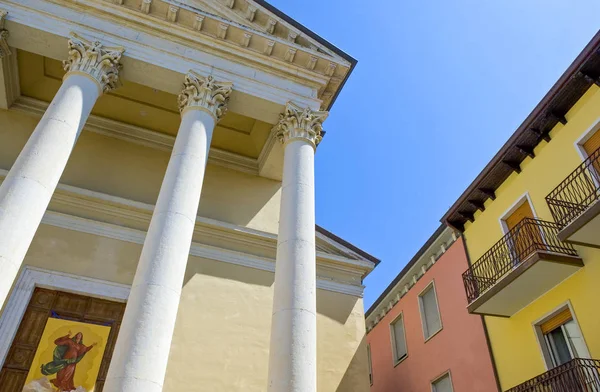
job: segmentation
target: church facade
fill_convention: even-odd
[[[0,392],[34,391],[121,392],[146,391],[301,391],[340,392],[367,391],[369,387],[362,280],[380,261],[315,224],[314,154],[324,134],[323,122],[357,61],[265,2],[253,0],[0,0]]]

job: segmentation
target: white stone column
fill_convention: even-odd
[[[73,34],[68,43],[68,59],[64,63],[64,67],[67,72],[60,88],[13,165],[0,188],[0,308],[1,308],[15,279],[23,260],[82,129],[97,99],[102,93],[116,87],[118,78],[119,62],[124,49],[103,47],[99,42],[89,42]]]
[[[314,157],[316,146],[321,141],[322,125],[328,114],[301,108],[292,103],[288,103],[278,125],[278,136],[285,146],[281,201],[275,276],[270,348],[268,392],[317,392],[316,276],[315,220]]]
[[[183,91],[179,97],[182,119],[171,156],[144,244],[104,388],[104,392],[158,392],[162,390],[181,292],[199,204],[204,174],[212,135],[215,125],[226,109],[226,104],[232,89],[232,83],[216,82],[211,76],[205,78],[190,71],[186,77]]]

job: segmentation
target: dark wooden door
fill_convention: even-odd
[[[77,321],[111,326],[110,332],[94,392],[102,392],[104,383],[120,325],[125,308],[125,304],[58,291],[36,288],[22,320],[0,373],[0,392],[21,392],[47,321],[50,316],[58,317]]]

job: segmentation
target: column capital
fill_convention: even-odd
[[[118,86],[118,77],[121,66],[120,61],[122,55],[125,50],[123,47],[109,47],[105,46],[99,41],[89,41],[71,32],[68,44],[69,51],[67,60],[63,61],[63,67],[67,74],[72,73],[82,74],[90,77],[97,82],[102,92],[107,92],[114,89]]]
[[[276,135],[282,143],[286,144],[289,140],[298,139],[302,139],[308,141],[315,147],[320,143],[322,137],[325,133],[322,128],[322,124],[328,116],[329,113],[325,111],[314,111],[308,107],[303,108],[291,102],[287,102],[284,113],[281,113],[279,122],[276,126]]]
[[[7,40],[9,33],[5,28],[5,20],[8,12],[4,10],[0,10],[0,59],[10,55],[11,53],[10,49],[8,45]]]
[[[191,70],[185,76],[184,86],[178,98],[180,113],[189,108],[199,110],[204,110],[213,116],[217,123],[227,110],[227,105],[234,83],[217,81],[211,76],[205,77]]]

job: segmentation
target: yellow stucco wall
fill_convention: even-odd
[[[266,388],[270,326],[274,273],[191,256],[189,260],[166,379],[165,392],[185,391],[189,390],[263,392]],[[61,179],[60,183],[154,205],[169,157],[168,153],[90,132],[83,131]],[[318,380],[320,392],[366,392],[369,388],[363,304],[361,298],[318,289],[317,294],[318,320]],[[139,244],[42,224],[39,228],[24,261],[24,265],[124,284],[131,284],[142,248]],[[277,233],[281,183],[209,164],[206,174],[199,215],[226,222],[272,233]],[[39,119],[21,112],[0,110],[0,169],[9,170]],[[253,253],[251,242],[243,249],[234,249],[239,252]],[[102,220],[100,215],[91,218]]]
[[[190,257],[186,273],[165,383],[165,392],[194,390],[264,392],[267,381],[268,356],[274,273],[196,257]],[[362,298],[317,289],[318,333],[318,392],[367,392],[369,388],[363,305]],[[141,249],[141,245],[50,226],[43,224],[39,229],[25,260],[25,265],[125,284],[131,284]]]
[[[155,203],[168,162],[170,153],[90,132],[84,131],[80,136],[61,179],[61,183],[128,199],[151,204]],[[281,183],[260,177],[242,173],[215,165],[208,165],[198,215],[271,233],[277,233]],[[18,112],[0,110],[0,169],[9,170],[37,123],[39,118]]]
[[[502,388],[507,389],[546,371],[541,351],[534,333],[533,322],[537,320],[566,302],[570,300],[592,358],[600,358],[600,314],[597,301],[600,295],[600,251],[585,247],[576,247],[586,266],[510,318],[486,317],[492,347]],[[552,139],[550,143],[543,142],[535,149],[535,159],[528,158],[523,162],[521,174],[514,173],[496,190],[496,201],[487,200],[485,211],[476,213],[474,223],[467,223],[464,234],[471,259],[474,262],[504,235],[499,220],[519,198],[528,192],[536,215],[541,219],[553,221],[544,197],[583,161],[575,146],[576,141],[600,118],[600,89],[593,85],[567,115],[568,122],[565,126],[558,124],[551,133]]]

